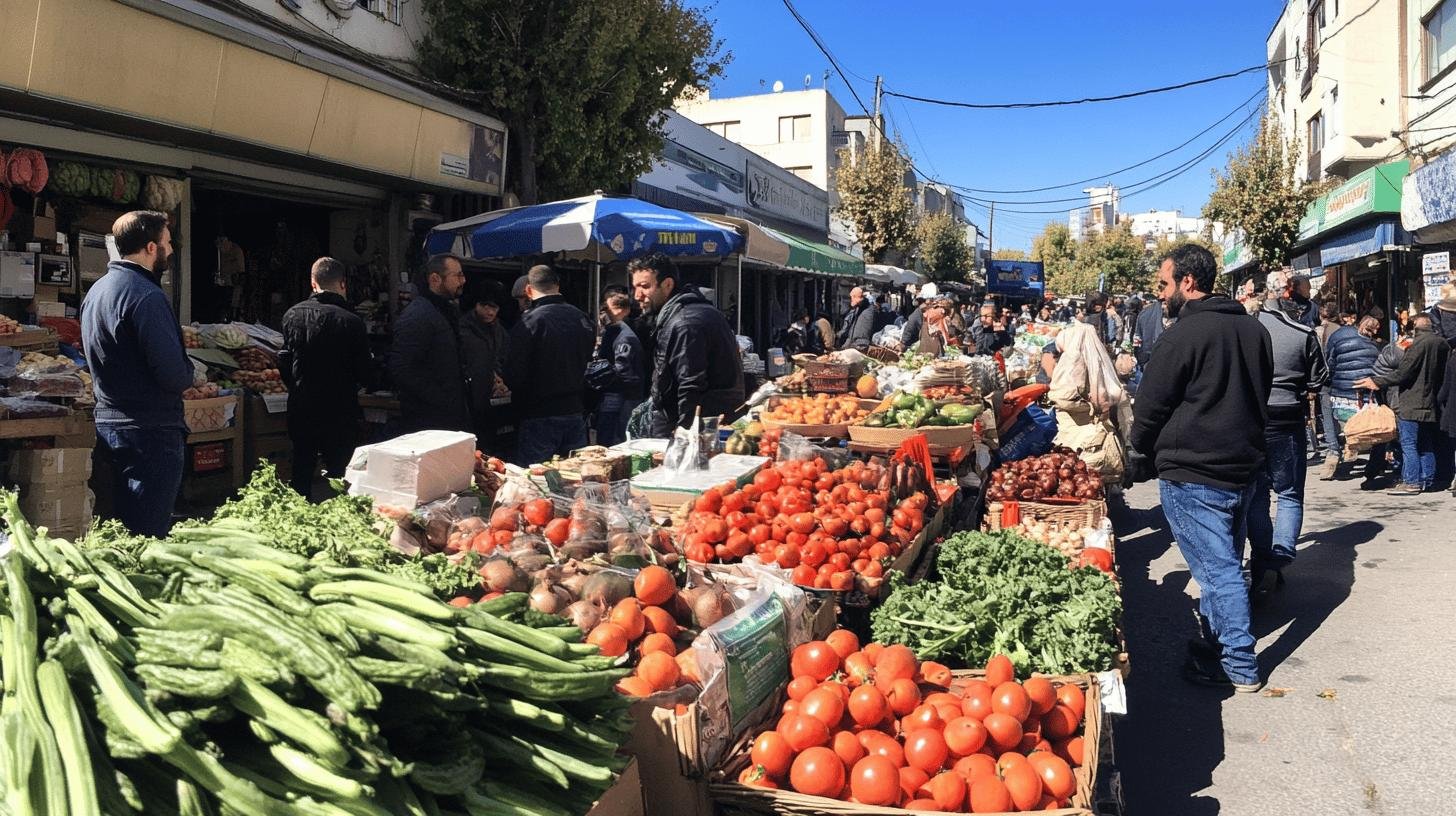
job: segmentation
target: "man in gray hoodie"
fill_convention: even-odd
[[[1249,564],[1252,581],[1252,600],[1259,601],[1283,582],[1282,568],[1293,562],[1302,523],[1307,457],[1306,423],[1309,401],[1327,384],[1329,375],[1319,339],[1312,328],[1294,320],[1271,302],[1256,315],[1271,339],[1274,367],[1265,435],[1267,449],[1265,464],[1257,476],[1248,518],[1248,532],[1251,550]],[[1277,496],[1277,515],[1270,517],[1270,490]]]

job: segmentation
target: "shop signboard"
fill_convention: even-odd
[[[733,213],[746,207],[745,178],[740,157],[734,154],[740,149],[703,127],[669,110],[662,153],[648,170],[637,179],[641,183],[722,208],[724,212]]]
[[[1040,298],[1045,290],[1044,265],[1040,262],[997,260],[990,261],[987,277],[987,291],[992,294],[1016,297],[1031,297]]]
[[[1425,253],[1422,258],[1422,267],[1424,290],[1424,300],[1427,305],[1433,304],[1440,299],[1440,288],[1450,281],[1450,251]]]
[[[1363,216],[1375,213],[1400,213],[1404,180],[1410,168],[1409,160],[1401,160],[1372,167],[1358,174],[1313,202],[1300,222],[1297,242],[1303,242]]]
[[[746,190],[748,208],[752,211],[759,211],[818,228],[828,229],[828,209],[827,196],[814,185],[786,173],[783,169],[753,157],[749,157],[746,162],[747,185]]]

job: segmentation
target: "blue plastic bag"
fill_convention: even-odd
[[[1053,410],[1050,412],[1032,404],[1026,408],[1008,430],[1001,435],[1000,444],[1000,457],[1002,461],[1015,461],[1044,454],[1050,450],[1058,429]]]

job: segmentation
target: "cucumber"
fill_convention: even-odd
[[[214,700],[230,695],[239,680],[236,675],[221,669],[193,669],[151,664],[141,664],[135,667],[136,674],[149,688],[164,691],[178,697],[197,700]]]

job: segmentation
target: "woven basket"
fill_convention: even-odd
[[[750,761],[748,754],[757,730],[745,735],[722,768],[712,774],[709,792],[715,804],[726,813],[802,816],[904,816],[914,812],[898,808],[870,806],[802,794],[785,790],[773,790],[745,785],[735,780]],[[1085,764],[1074,769],[1077,785],[1068,808],[1041,812],[1055,816],[1092,816],[1104,733],[1099,683],[1091,675],[1049,676],[1053,682],[1074,684],[1084,689],[1086,697],[1086,715],[1083,726]],[[957,671],[952,686],[982,676],[982,671]]]
[[[900,353],[892,349],[885,347],[871,345],[865,352],[866,356],[886,364],[894,364],[898,362],[900,358]]]
[[[850,375],[834,374],[811,374],[807,377],[807,391],[812,393],[819,392],[834,394],[848,393],[852,390],[855,377]]]
[[[865,372],[866,365],[862,361],[854,363],[825,362],[816,359],[809,355],[799,355],[793,358],[794,364],[801,368],[811,377],[818,375],[831,375],[843,377],[857,377]]]
[[[849,435],[852,441],[866,444],[898,446],[911,437],[923,434],[929,445],[941,447],[955,447],[973,444],[978,440],[979,435],[974,424],[947,426],[924,426],[910,429],[894,427],[870,427],[862,424],[849,426]]]
[[[1049,523],[1053,522],[1076,529],[1098,526],[1107,515],[1107,503],[1099,499],[1086,501],[1076,504],[1055,504],[1027,501],[1018,502],[1022,519],[1035,518]],[[985,529],[994,532],[1001,529],[1002,502],[989,502],[987,506]]]

